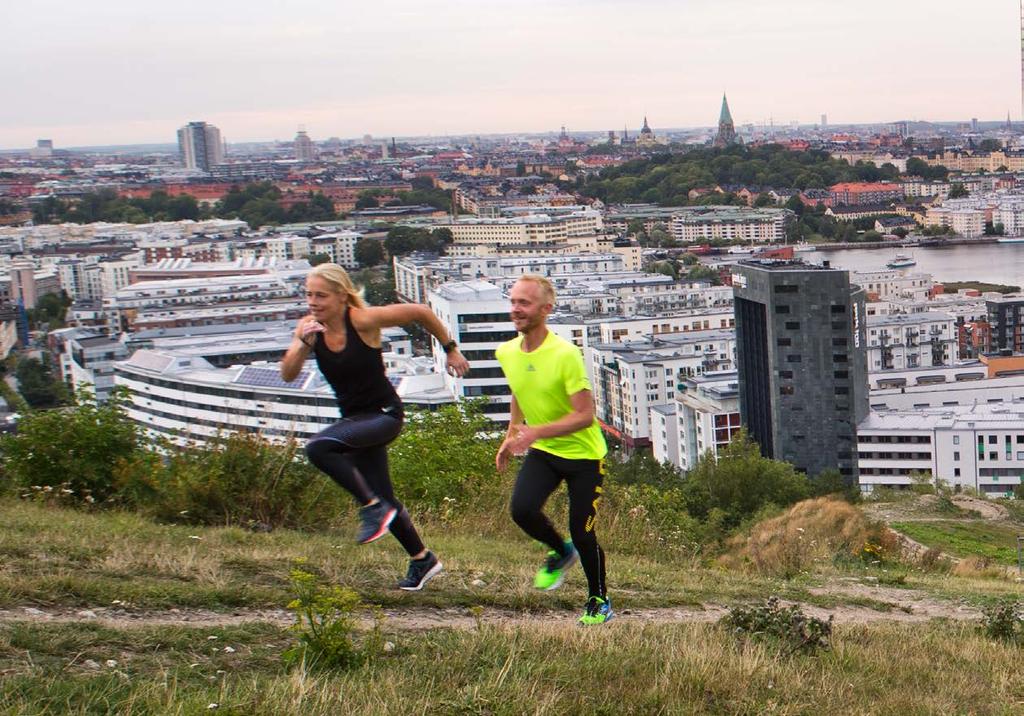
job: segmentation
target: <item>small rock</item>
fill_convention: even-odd
[[[480,579],[474,579],[471,583],[472,586],[477,587],[481,587],[486,586],[486,582]]]
[[[214,710],[218,708],[220,704],[214,703],[210,703],[207,708],[209,710]]]
[[[83,662],[83,667],[96,670],[101,668],[99,663],[91,659],[88,659]]]
[[[81,610],[76,613],[76,616],[83,618],[92,619],[96,618],[97,614],[91,610]]]
[[[215,635],[210,635],[206,638],[209,640],[217,640],[219,637]]]
[[[867,576],[863,578],[865,583],[873,584],[877,584],[879,580],[878,577],[872,576]]]
[[[395,648],[395,643],[388,641],[383,644],[383,650],[386,652],[392,652]]]
[[[39,609],[30,607],[22,608],[26,614],[33,616],[44,616],[46,613]]]
[[[228,653],[234,653],[235,649],[230,646],[226,646],[223,648],[223,652]]]

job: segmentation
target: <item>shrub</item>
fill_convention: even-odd
[[[503,435],[501,430],[482,413],[480,403],[471,402],[445,406],[435,412],[414,412],[409,415],[402,433],[389,450],[391,475],[402,500],[434,508],[460,509],[487,486],[496,482],[494,458]]]
[[[761,456],[757,444],[742,434],[723,450],[717,460],[707,454],[688,476],[683,485],[683,493],[690,514],[699,519],[706,519],[715,508],[724,513],[724,528],[734,528],[769,503],[783,508],[808,497],[810,493],[810,486],[806,477],[798,473],[788,463],[767,459]]]
[[[875,561],[882,562],[895,558],[900,550],[897,536],[881,524],[872,523],[856,508],[841,500],[823,497],[800,502],[781,515],[754,525],[748,534],[735,537],[729,544],[730,551],[721,560],[726,566],[745,568],[761,574],[788,578],[812,569],[815,564],[856,557],[870,562]]]
[[[805,615],[796,604],[786,607],[780,605],[777,597],[771,597],[762,605],[749,608],[734,607],[723,617],[720,623],[732,629],[738,634],[757,638],[773,640],[789,647],[788,652],[802,651],[812,652],[818,649],[829,649],[832,630],[832,615],[827,621]]]
[[[981,626],[986,635],[992,638],[1012,642],[1020,642],[1024,636],[1024,628],[1021,623],[1024,618],[1024,613],[1019,603],[1013,600],[1001,600],[997,603],[983,607],[982,612]]]
[[[19,422],[17,434],[0,438],[0,452],[3,456],[5,473],[14,485],[24,490],[37,486],[71,491],[68,498],[79,503],[103,502],[113,498],[117,490],[117,474],[122,465],[135,459],[141,448],[139,433],[134,423],[125,416],[124,407],[127,399],[123,390],[116,390],[106,403],[98,404],[90,392],[83,390],[77,394],[75,406],[29,413]]]
[[[290,629],[298,636],[298,644],[284,652],[283,657],[286,663],[292,666],[301,664],[312,669],[344,669],[360,664],[372,653],[379,642],[379,628],[375,630],[368,642],[361,646],[357,643],[355,614],[366,608],[355,591],[334,585],[327,587],[319,584],[315,575],[296,567],[291,573],[291,585],[297,596],[288,604],[288,609],[294,613],[295,623]]]
[[[126,470],[120,489],[126,499],[158,519],[208,525],[235,525],[259,529],[283,527],[309,529],[329,525],[351,500],[325,476],[307,462],[297,441],[277,445],[256,434],[233,433],[209,445],[177,448],[161,462],[145,457]]]

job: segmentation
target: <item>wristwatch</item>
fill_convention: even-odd
[[[456,350],[458,346],[457,342],[453,339],[448,342],[443,344],[442,347],[445,353],[450,353],[455,350]]]

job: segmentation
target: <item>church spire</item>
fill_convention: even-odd
[[[724,123],[733,124],[733,122],[725,93],[723,93],[723,96],[721,109],[719,123],[720,125]]]

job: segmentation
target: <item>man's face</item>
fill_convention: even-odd
[[[510,313],[511,319],[517,331],[521,333],[526,332],[544,323],[552,308],[551,304],[544,301],[542,287],[534,281],[518,281],[514,285],[510,293],[511,308]]]

